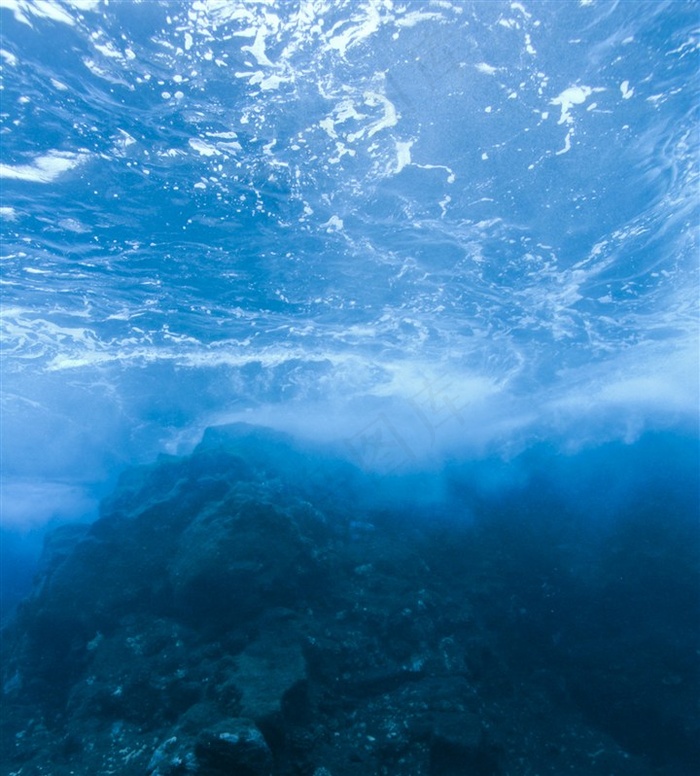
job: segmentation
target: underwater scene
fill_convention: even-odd
[[[0,776],[696,776],[700,770],[700,4],[686,0],[0,0],[0,689]]]

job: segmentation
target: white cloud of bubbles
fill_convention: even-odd
[[[198,442],[206,426],[239,421],[266,425],[326,445],[368,471],[382,473],[440,470],[448,460],[511,460],[530,446],[545,440],[567,454],[615,440],[634,444],[646,431],[668,429],[684,431],[697,429],[699,400],[697,345],[691,341],[672,350],[660,343],[646,343],[608,361],[563,372],[555,382],[528,390],[520,367],[494,374],[423,361],[371,363],[351,355],[305,364],[298,358],[278,359],[265,365],[253,360],[226,365],[219,354],[216,364],[189,369],[172,365],[167,372],[173,395],[143,396],[143,385],[152,380],[164,385],[163,364],[120,365],[113,375],[87,366],[45,374],[40,391],[35,383],[16,386],[22,407],[11,412],[17,423],[4,423],[3,456],[12,465],[3,482],[1,528],[15,532],[33,531],[47,524],[96,516],[96,493],[108,491],[120,469],[154,460],[159,453],[188,454]],[[279,392],[274,386],[295,384],[294,394]]]
[[[52,522],[72,522],[84,517],[94,517],[97,505],[96,499],[87,492],[81,484],[47,481],[40,479],[7,479],[0,484],[0,529],[11,532],[26,533]]]
[[[607,364],[583,369],[566,376],[566,389],[549,401],[546,406],[551,425],[559,421],[579,429],[578,434],[571,434],[573,446],[578,440],[588,443],[614,438],[620,438],[632,444],[648,428],[681,428],[687,430],[697,430],[700,401],[698,344],[696,339],[690,338],[680,346],[670,350],[662,344],[645,343]]]
[[[561,373],[554,382],[529,388],[521,366],[496,376],[424,362],[386,363],[371,370],[349,358],[324,380],[324,396],[311,398],[302,395],[288,402],[260,402],[243,410],[202,415],[201,426],[189,430],[189,442],[194,442],[206,425],[239,421],[268,425],[307,438],[334,445],[340,452],[367,470],[383,472],[442,467],[447,459],[512,458],[534,443],[549,441],[566,453],[620,439],[631,445],[647,431],[665,429],[692,431],[697,428],[700,399],[697,344],[690,341],[672,350],[662,344],[643,344],[616,358]]]

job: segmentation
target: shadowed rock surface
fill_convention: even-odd
[[[34,591],[3,634],[2,774],[65,776],[76,773],[220,776],[521,776],[526,773],[634,776],[690,776],[699,753],[697,634],[698,543],[696,522],[673,487],[633,505],[604,527],[569,510],[543,475],[509,496],[478,496],[459,467],[446,468],[449,495],[441,506],[418,506],[416,481],[404,480],[398,504],[385,497],[390,486],[281,435],[241,424],[209,431],[192,457],[168,458],[126,473],[94,525],[62,527],[49,536]]]

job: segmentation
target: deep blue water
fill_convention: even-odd
[[[589,581],[599,563],[622,603],[601,613],[602,624],[642,616],[652,587],[654,612],[667,612],[670,625],[698,614],[687,570],[697,573],[699,370],[698,130],[700,115],[700,11],[692,1],[238,0],[0,0],[0,174],[2,345],[1,359],[2,603],[4,612],[28,591],[46,526],[91,520],[123,471],[163,454],[188,455],[210,426],[245,420],[323,445],[370,475],[372,501],[449,527],[491,515],[482,547],[510,547],[513,574],[540,560],[519,550],[549,544]],[[558,628],[554,609],[534,619],[538,632],[516,632],[537,647],[577,640],[573,620]],[[658,731],[631,725],[620,732],[622,744],[641,749],[653,738],[661,761],[675,748]],[[581,708],[614,731],[602,700],[581,697]],[[565,549],[579,530],[584,550]],[[649,558],[649,573],[633,564]]]

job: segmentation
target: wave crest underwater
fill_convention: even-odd
[[[191,447],[207,424],[254,419],[311,436],[349,440],[374,424],[399,442],[409,461],[455,449],[467,454],[520,449],[534,439],[555,438],[569,447],[618,437],[633,441],[644,429],[697,425],[697,46],[693,3],[633,4],[312,2],[103,3],[95,0],[37,3],[3,2],[3,387],[4,463],[11,478],[72,478],[86,464],[94,481],[121,462],[150,459],[157,450]],[[397,449],[389,464],[405,464]]]

